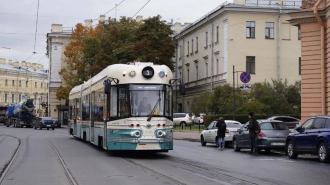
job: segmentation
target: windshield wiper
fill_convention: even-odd
[[[150,121],[152,117],[152,114],[154,110],[158,104],[161,100],[161,98],[159,98],[155,105],[151,111],[151,112],[147,120],[148,121]]]

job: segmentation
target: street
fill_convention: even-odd
[[[211,184],[222,184],[226,185],[237,184],[288,184],[286,185],[328,184],[330,164],[319,163],[317,157],[311,156],[300,157],[293,161],[282,153],[261,154],[257,156],[251,156],[244,151],[234,152],[232,148],[227,148],[223,151],[216,149],[215,145],[209,145],[202,147],[199,142],[194,142],[183,140],[174,140],[174,150],[167,153],[129,152],[112,153],[104,151],[85,142],[73,138],[68,134],[68,130],[63,128],[53,130],[36,130],[29,128],[16,128],[0,126],[0,141],[1,155],[0,166],[2,170],[7,163],[4,159],[10,160],[9,154],[13,155],[15,149],[19,143],[15,137],[21,140],[21,146],[17,157],[1,184],[7,185],[16,184],[32,185],[71,184],[87,185],[94,184],[134,184],[138,185],[159,184],[185,184],[190,185]]]

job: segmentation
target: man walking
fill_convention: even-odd
[[[218,121],[217,122],[216,126],[218,129],[217,134],[218,142],[218,146],[220,150],[223,150],[225,145],[225,140],[224,142],[226,128],[226,124],[223,117],[220,117]]]
[[[252,112],[251,111],[248,115],[250,119],[248,126],[249,132],[250,141],[251,145],[251,151],[248,153],[258,155],[258,138],[256,133],[257,125],[255,124],[259,124],[255,118],[254,117],[254,113]]]

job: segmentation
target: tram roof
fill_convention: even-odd
[[[102,79],[102,82],[109,77],[116,78],[119,80],[119,84],[138,83],[150,83],[169,84],[169,80],[173,78],[172,72],[171,72],[170,68],[165,65],[155,65],[150,62],[133,62],[135,63],[121,64],[116,64],[110,65],[104,69],[99,73],[87,81],[82,84],[76,86],[71,89],[70,95],[77,93],[93,85],[94,84],[99,83]],[[142,74],[142,69],[147,66],[151,66],[154,70],[154,76],[150,79],[145,79]],[[166,76],[162,77],[158,74],[162,71],[164,71]],[[130,71],[136,71],[134,76],[129,75]]]

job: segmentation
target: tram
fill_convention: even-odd
[[[175,82],[180,82],[180,79],[173,79],[173,75],[170,69],[164,65],[155,65],[150,62],[134,62],[132,63],[110,65],[99,73],[82,84],[74,87],[69,94],[69,133],[75,137],[91,143],[109,151],[132,150],[145,150],[167,152],[173,149],[173,108],[172,87]],[[185,94],[184,84],[180,83],[179,90],[181,95]]]

